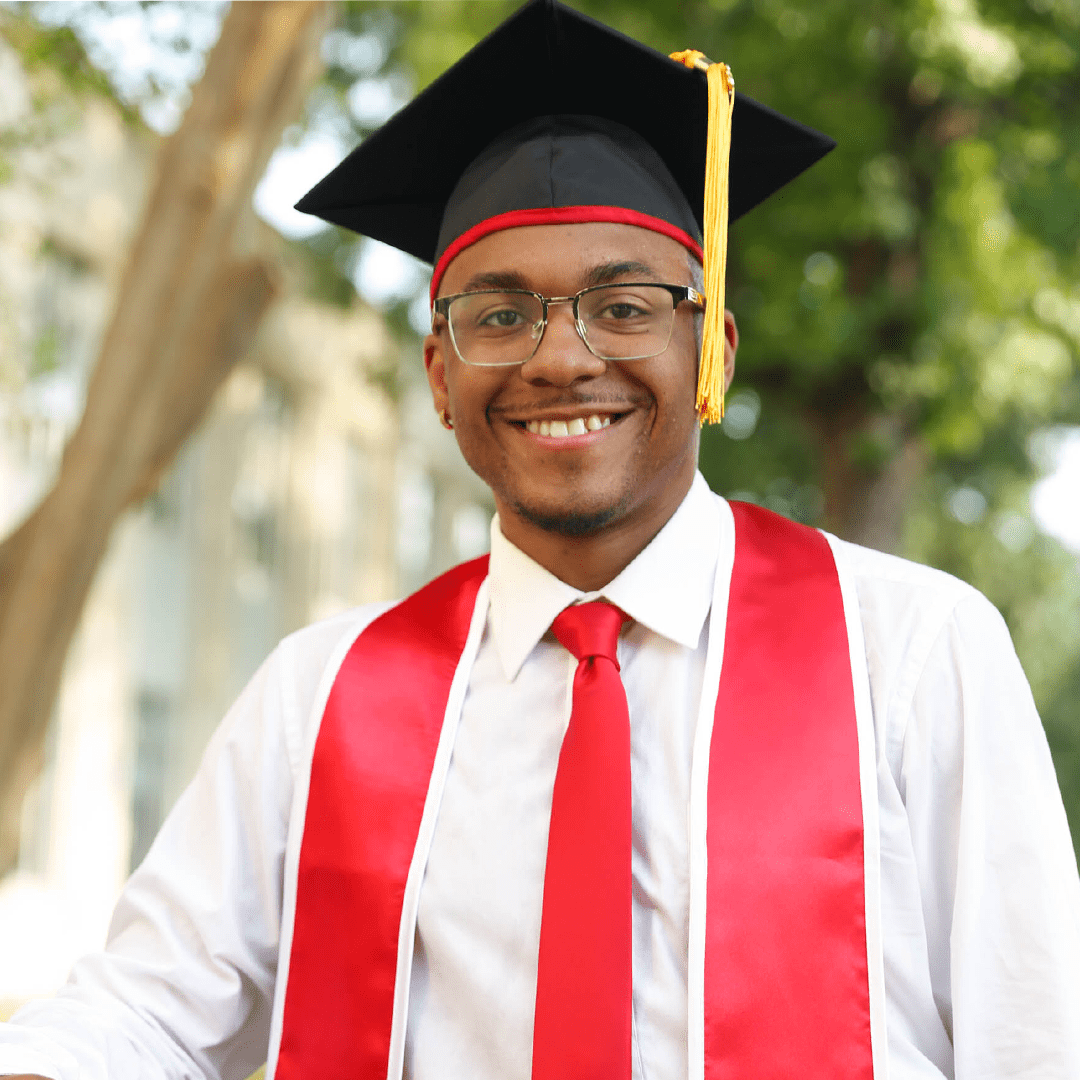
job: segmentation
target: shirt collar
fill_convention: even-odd
[[[507,679],[512,681],[557,614],[572,603],[603,597],[654,632],[690,649],[696,647],[711,604],[721,536],[720,520],[714,496],[698,472],[685,499],[653,540],[613,581],[597,592],[587,594],[563,582],[503,537],[497,515],[491,525],[490,586],[490,626],[495,648]]]

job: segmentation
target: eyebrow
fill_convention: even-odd
[[[466,282],[463,291],[468,292],[486,288],[520,290],[530,291],[529,284],[523,275],[515,271],[491,271],[476,274]]]
[[[634,260],[625,260],[604,263],[591,267],[584,275],[583,283],[585,287],[609,283],[628,275],[658,280],[660,275],[648,264]],[[526,278],[520,272],[507,270],[497,270],[475,274],[467,281],[463,291],[474,291],[484,289],[504,289],[532,291]]]
[[[586,286],[605,284],[627,275],[631,275],[658,280],[659,276],[653,268],[647,264],[636,260],[603,263],[593,267],[587,272],[584,279]]]

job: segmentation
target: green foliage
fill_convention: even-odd
[[[89,62],[83,47],[69,27],[44,28],[28,19],[16,19],[5,20],[3,33],[6,40],[20,55],[23,62],[30,71],[50,70],[61,76],[67,89],[75,93],[87,92],[111,96],[111,90],[105,76]]]
[[[82,44],[72,29],[66,26],[44,27],[23,13],[16,14],[9,11],[0,15],[0,35],[20,56],[20,60],[31,75],[46,76],[48,80],[58,79],[65,92],[78,96],[88,94],[106,97],[116,103],[128,120],[134,120],[136,114],[118,98],[106,75],[91,63]]]

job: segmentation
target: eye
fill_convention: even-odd
[[[520,312],[510,307],[503,307],[488,312],[478,321],[478,325],[499,329],[509,329],[522,325],[525,320]]]
[[[624,285],[614,285],[587,291],[582,296],[579,310],[586,321],[603,327],[610,332],[636,332],[648,326],[659,317],[665,307],[670,308],[670,294],[662,288],[643,283],[628,283]]]
[[[599,294],[593,297],[592,312],[586,310],[586,316],[591,322],[603,325],[610,330],[627,329],[647,324],[657,317],[657,303],[643,290],[622,290]]]
[[[596,313],[596,318],[609,319],[618,321],[649,316],[649,312],[640,306],[625,300],[620,300],[608,304]]]

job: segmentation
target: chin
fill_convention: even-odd
[[[600,532],[624,515],[626,499],[600,506],[587,506],[579,503],[559,506],[538,506],[519,501],[512,504],[516,514],[544,531],[572,538],[592,536]]]

